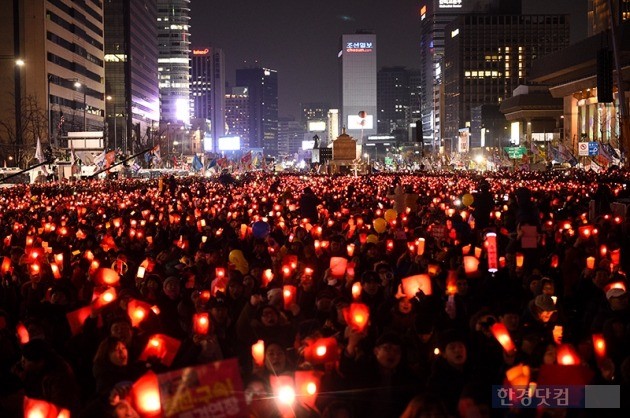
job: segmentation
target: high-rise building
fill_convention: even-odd
[[[408,127],[410,122],[410,96],[409,73],[405,67],[385,67],[378,71],[377,78],[377,99],[378,111],[377,128],[378,134],[389,134],[395,131],[404,133],[400,139],[407,140]]]
[[[421,133],[422,127],[421,111],[422,99],[422,82],[421,71],[418,69],[409,70],[409,82],[410,90],[409,109],[410,121],[409,134],[408,136],[410,141],[419,142],[423,142]],[[420,129],[420,135],[416,134],[416,129]]]
[[[610,15],[608,5],[608,0],[589,0],[588,5],[588,36],[592,36],[610,28]],[[630,19],[630,0],[613,0],[612,2],[614,10],[615,21],[618,25],[622,21]]]
[[[250,149],[250,127],[249,95],[247,87],[234,87],[225,96],[225,115],[227,131],[226,136],[240,136],[241,148],[246,149]]]
[[[223,50],[219,48],[212,47],[192,48],[191,77],[191,95],[192,113],[194,118],[210,120],[210,134],[212,138],[213,146],[213,150],[216,150],[218,146],[218,138],[223,137],[225,133],[225,62]]]
[[[360,30],[354,34],[342,34],[340,49],[338,54],[341,71],[341,124],[346,127],[346,132],[357,140],[358,144],[365,144],[367,136],[376,134],[377,130],[377,63],[376,34]]]
[[[328,111],[330,107],[328,103],[314,102],[307,103],[301,103],[301,121],[305,130],[308,128],[308,121],[325,121],[327,116]]]
[[[499,105],[504,98],[511,97],[513,91],[517,86],[526,82],[532,63],[535,59],[569,46],[569,15],[496,15],[470,14],[461,15],[446,26],[446,33],[444,63],[444,116],[442,133],[447,151],[455,151],[460,129],[471,128],[471,108],[482,105]],[[477,147],[481,145],[480,138],[471,137],[469,147]]]
[[[300,121],[296,121],[293,117],[281,117],[278,122],[278,156],[283,157],[293,157],[301,148],[302,142],[305,132],[304,127]]]
[[[190,34],[189,30],[190,10],[190,0],[157,0],[158,12],[157,22],[158,34],[158,49],[159,53],[158,64],[160,96],[160,120],[166,122],[183,122],[187,124],[190,119]]]
[[[331,141],[339,136],[340,132],[340,126],[339,109],[329,109],[327,116],[327,141]],[[325,143],[321,145],[326,145]]]
[[[236,69],[236,84],[240,87],[247,87],[249,98],[249,148],[263,148],[266,155],[277,156],[278,148],[278,75],[276,70],[263,68]]]
[[[420,50],[422,98],[421,111],[423,143],[437,149],[441,144],[441,120],[443,113],[441,106],[443,72],[444,43],[446,38],[445,27],[448,23],[461,14],[476,12],[485,13],[492,11],[507,14],[521,14],[521,0],[479,0],[475,1],[453,0],[422,0],[420,11],[420,25],[421,31]]]
[[[159,121],[158,50],[156,42],[157,32],[156,22],[157,16],[157,0],[110,0],[104,2],[105,40],[105,80],[107,136],[107,147],[111,149],[121,149],[126,152],[142,149],[153,142],[153,131]]]
[[[6,121],[10,128],[4,132],[0,131],[2,153],[5,160],[10,156],[20,158],[24,150],[33,150],[38,136],[44,142],[57,143],[56,138],[70,131],[102,131],[105,106],[104,93],[104,31],[102,2],[71,0],[41,0],[17,1],[4,2],[0,20],[0,34],[3,40],[0,44],[0,121]],[[17,58],[22,65],[16,67]],[[19,129],[15,130],[16,120]]]

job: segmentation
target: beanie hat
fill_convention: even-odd
[[[542,294],[535,297],[534,302],[535,306],[539,309],[543,311],[548,311],[546,312],[555,311],[556,307],[551,296],[550,296],[546,294]]]

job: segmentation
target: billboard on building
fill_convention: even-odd
[[[459,133],[458,150],[459,153],[468,153],[469,151],[469,141],[470,135],[469,128],[461,128],[463,129],[459,129]]]
[[[370,130],[374,128],[373,116],[368,114],[363,119],[358,115],[348,115],[348,130],[360,130],[362,129],[366,130]]]
[[[324,121],[308,121],[307,123],[308,131],[311,132],[322,132],[326,131],[326,122]]]
[[[235,151],[241,149],[241,142],[239,136],[232,136],[228,137],[220,137],[218,147],[220,151]]]

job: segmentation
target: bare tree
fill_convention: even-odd
[[[5,156],[13,155],[18,165],[23,167],[28,166],[34,157],[36,144],[38,138],[44,141],[44,143],[48,142],[48,121],[47,112],[39,106],[36,96],[28,95],[21,100],[21,144],[18,144],[18,138],[15,127],[15,110],[10,120],[0,120],[0,145]]]

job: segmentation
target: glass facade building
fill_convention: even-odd
[[[154,141],[153,134],[159,120],[158,56],[156,19],[157,15],[157,0],[107,0],[105,4],[105,79],[107,138],[107,147],[111,149],[117,148],[129,152],[146,147]]]
[[[277,156],[278,150],[278,74],[276,70],[263,68],[236,69],[236,84],[240,87],[246,87],[249,95],[249,148],[263,148],[265,155]]]
[[[223,50],[219,48],[210,47],[192,48],[191,71],[191,83],[190,87],[191,99],[191,108],[193,117],[197,119],[210,120],[210,132],[213,142],[213,150],[218,150],[218,138],[225,136],[225,62]]]
[[[188,124],[190,120],[190,39],[189,25],[190,15],[190,0],[157,0],[158,10],[157,20],[158,36],[158,50],[159,54],[158,65],[160,96],[160,120],[166,122],[181,122]]]
[[[569,15],[494,15],[470,14],[460,16],[446,26],[446,33],[444,61],[444,118],[442,132],[447,151],[456,151],[455,143],[461,129],[471,127],[471,109],[481,105],[499,105],[504,98],[511,97],[514,89],[521,84],[526,84],[533,60],[569,46]],[[471,137],[470,147],[480,147],[480,138]]]

